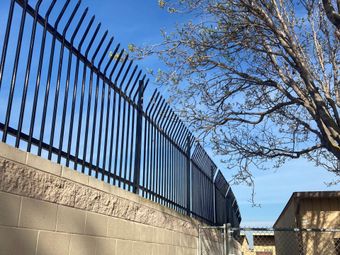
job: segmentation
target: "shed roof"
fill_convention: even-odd
[[[305,198],[313,199],[328,198],[340,198],[340,191],[304,191],[302,192],[294,192],[291,196],[284,208],[283,210],[274,224],[274,228],[275,227],[288,208],[290,207],[294,200],[299,200]]]

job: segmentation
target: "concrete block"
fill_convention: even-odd
[[[51,161],[35,155],[28,153],[27,154],[26,164],[31,167],[50,173],[56,175],[60,176],[62,167],[60,164],[55,163]]]
[[[46,175],[45,174],[43,190],[44,188],[44,200],[71,207],[74,207],[75,201],[75,196],[78,184],[69,180],[66,180],[57,176],[49,174],[50,175]]]
[[[138,240],[139,238],[139,233],[136,228],[135,223],[131,221],[128,221],[117,218],[111,218],[110,216],[108,223],[108,236],[111,237],[119,239],[134,240]]]
[[[77,233],[81,234],[84,233],[85,229],[85,224],[86,212],[82,210],[69,207],[65,206],[60,206],[59,204],[58,208],[57,223],[57,231],[71,233]]]
[[[169,253],[169,247],[168,245],[154,244],[152,246],[152,255],[172,255],[170,254]]]
[[[112,185],[110,183],[104,182],[103,183],[103,191],[108,192],[106,193],[111,193],[111,189]]]
[[[133,251],[133,241],[121,240],[117,240],[116,249],[116,255],[131,255]]]
[[[90,176],[89,177],[89,181],[88,185],[93,188],[97,188],[96,189],[110,193],[111,189],[111,185],[103,181],[97,179],[97,178]]]
[[[100,192],[94,189],[84,185],[79,184],[75,184],[76,188],[75,193],[75,207],[81,209],[83,209],[89,211],[97,211],[100,206],[99,207],[100,199]]]
[[[150,255],[152,254],[152,250],[153,244],[149,243],[141,242],[134,242],[133,245],[133,255]]]
[[[156,237],[155,236],[154,229],[156,228],[147,225],[141,224],[139,225],[140,231],[139,231],[140,233],[139,240],[146,242],[155,242]]]
[[[168,230],[169,229],[164,229],[165,233],[165,244],[173,245],[172,244],[173,242],[172,237],[173,239],[172,235],[172,231]]]
[[[54,231],[56,228],[57,208],[56,204],[46,202],[34,199],[26,198],[24,197],[22,200],[22,205],[21,214],[19,220],[19,226],[29,228],[45,230],[50,230]]]
[[[184,255],[196,255],[197,253],[197,249],[187,248],[183,248],[183,251]]]
[[[41,171],[39,171],[33,168],[30,168],[24,165],[19,164],[13,161],[7,160],[4,167],[2,168],[3,174],[1,186],[1,189],[9,193],[41,199],[45,197],[44,188],[45,177],[47,174]]]
[[[49,232],[41,231],[39,235],[38,240],[37,255],[46,255],[44,254],[53,255],[63,255],[68,254],[69,248],[70,239],[70,235],[68,234],[53,232]]]
[[[108,217],[100,214],[87,212],[85,228],[85,233],[89,235],[100,236],[107,236],[108,221]]]
[[[7,227],[0,226],[0,255],[19,255],[23,254],[28,255],[35,255],[36,249],[37,237],[38,231],[31,230],[27,229],[22,229]]]
[[[173,242],[172,244],[176,246],[180,246],[181,244],[181,233],[174,231],[172,231],[172,242]]]
[[[198,247],[198,237],[192,236],[191,235],[189,242],[189,247],[192,248],[197,249]]]
[[[27,153],[16,148],[6,144],[2,142],[0,142],[0,157],[6,158],[7,159],[12,160],[19,163],[25,164],[26,162]]]
[[[166,232],[166,230],[161,228],[156,227],[154,230],[155,240],[156,243],[161,244],[165,244],[167,239]],[[171,234],[170,237],[171,239]]]
[[[13,226],[17,226],[19,217],[20,209],[21,198],[19,196],[13,195],[8,193],[0,192],[0,225]]]
[[[96,251],[96,239],[93,237],[88,236],[72,235],[71,238],[70,243],[70,247],[69,254],[72,255],[94,255]]]
[[[182,234],[181,235],[181,246],[186,247],[192,248],[196,248],[197,244],[197,238],[196,238],[193,236]]]
[[[176,254],[177,255],[176,252],[176,246],[170,245],[168,247],[168,254],[171,255]]]
[[[115,255],[116,253],[116,239],[110,238],[97,238],[96,241],[96,255]]]
[[[67,167],[63,166],[62,167],[62,177],[63,177],[70,180],[83,184],[88,185],[89,181],[89,176],[85,174],[78,172],[77,171]]]
[[[184,248],[182,247],[176,246],[176,253],[174,254],[179,255],[184,255]]]
[[[140,223],[135,223],[135,226],[134,226],[136,234],[136,238],[138,238],[135,240],[141,240],[141,236],[142,232],[141,234],[144,225]]]
[[[140,196],[130,192],[122,189],[118,187],[111,185],[110,188],[110,193],[117,196],[128,200],[136,203],[140,203],[141,199],[141,197]]]

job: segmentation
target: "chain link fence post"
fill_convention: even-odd
[[[229,255],[229,247],[230,241],[229,234],[230,224],[228,223],[229,224],[225,224],[223,225],[224,235],[224,255]]]
[[[201,255],[202,253],[202,247],[201,232],[201,228],[199,224],[198,226],[198,255]]]

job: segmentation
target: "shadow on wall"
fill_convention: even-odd
[[[33,230],[17,228],[18,224],[20,207],[20,197],[6,193],[0,192],[0,255],[35,254],[38,232]],[[33,212],[40,216],[42,216],[43,212],[36,210]],[[0,171],[4,171],[1,167]]]
[[[332,254],[340,254],[340,247],[338,241],[340,238],[340,232],[334,232],[326,231],[324,232],[312,231],[310,232],[304,232],[300,233],[299,240],[300,244],[300,252],[307,255]],[[335,208],[324,208],[323,210],[317,211],[308,211],[302,219],[302,228],[313,228],[336,229],[340,229],[340,212]]]
[[[200,255],[218,255],[223,254],[223,245],[224,239],[223,234],[223,230],[211,229],[200,229],[199,234],[199,247]]]
[[[140,234],[132,233],[136,228],[126,228],[121,224],[114,224],[118,221],[113,221],[109,224],[109,217],[104,215],[64,206],[59,206],[56,204],[6,193],[0,191],[0,255],[56,255],[66,255],[70,254],[75,255],[99,255],[108,254],[112,255],[117,254],[117,249],[124,254],[130,254],[134,253],[144,255],[172,255],[178,252],[182,254],[179,250],[185,251],[185,254],[196,254],[197,250],[188,246],[196,244],[184,244],[186,240],[177,240],[177,244],[172,243],[173,232],[168,232],[172,235],[168,236],[164,235],[163,241],[158,242],[157,237],[158,231],[148,232],[151,236],[146,240],[136,241],[140,240]],[[132,226],[136,226],[135,222],[111,217]],[[198,227],[198,223],[195,219],[187,218],[188,223]],[[108,232],[109,225],[114,234],[109,234],[113,238],[108,238]],[[133,212],[125,211],[127,217]],[[157,245],[151,243],[151,240],[157,241]],[[185,247],[179,247],[179,242]],[[164,215],[168,213],[164,212],[160,213]],[[153,226],[158,225],[155,221]],[[116,238],[120,239],[116,243]],[[85,214],[87,218],[85,223]]]
[[[340,229],[340,211],[335,208],[329,208],[331,207],[314,210],[308,210],[303,214],[297,217],[301,217],[301,223],[298,219],[298,228],[306,229],[312,229],[309,231],[300,231],[296,232],[292,231],[275,231],[275,242],[277,253],[277,255],[284,255],[288,254],[293,255],[335,255],[340,253],[340,244],[339,246],[340,235],[340,231],[321,231],[317,229]]]

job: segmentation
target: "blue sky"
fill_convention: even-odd
[[[339,186],[327,187],[325,183],[333,180],[334,176],[304,160],[299,160],[291,161],[279,169],[265,171],[254,171],[256,190],[256,202],[262,205],[259,207],[252,207],[249,201],[251,194],[251,189],[243,185],[233,186],[233,190],[238,200],[243,220],[242,226],[271,226],[279,215],[291,195],[293,191],[332,190],[339,190]],[[83,0],[80,10],[82,12],[87,5],[89,8],[89,16],[96,14],[96,20],[102,22],[102,29],[109,29],[109,34],[114,35],[116,44],[119,41],[125,48],[130,43],[141,45],[153,44],[161,41],[160,29],[164,29],[168,31],[173,29],[175,24],[185,21],[187,17],[180,15],[171,15],[158,7],[157,0],[126,0],[122,1],[114,0],[103,0],[99,1],[91,0]],[[3,38],[4,27],[7,17],[7,13],[9,0],[0,1],[0,38]],[[144,69],[151,68],[156,70],[164,67],[160,61],[155,57],[151,57],[144,60],[139,63]],[[235,172],[234,170],[226,170],[219,162],[216,156],[216,161],[228,181]],[[155,84],[151,84],[151,92],[156,86]],[[165,94],[164,88],[160,90]],[[59,0],[59,4],[65,2]]]

